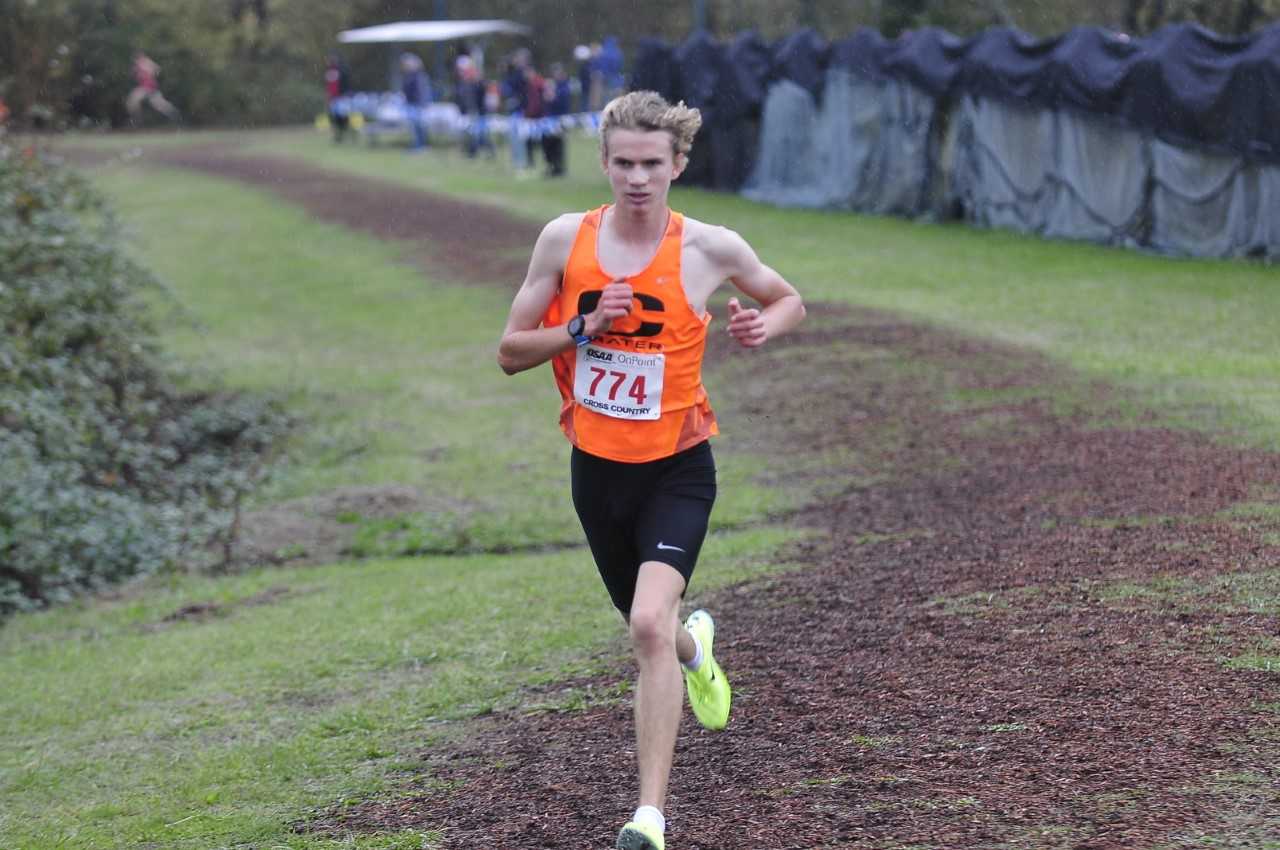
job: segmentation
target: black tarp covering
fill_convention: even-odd
[[[711,146],[711,172],[708,185],[719,190],[736,191],[745,183],[755,165],[760,136],[761,113],[772,65],[772,52],[768,44],[754,31],[737,36],[728,47],[723,74],[717,82],[717,98],[720,102],[716,124],[708,135]]]
[[[712,140],[718,135],[717,130],[725,124],[725,117],[735,109],[732,99],[718,90],[720,80],[729,78],[725,46],[704,32],[697,32],[674,50],[672,60],[674,97],[701,111],[703,124],[695,143],[682,179],[686,184],[714,187],[716,182],[714,172],[715,162],[721,158]]]
[[[779,41],[773,50],[771,80],[790,80],[810,92],[816,99],[820,98],[825,79],[829,48],[820,36],[812,30],[805,29],[795,32]]]
[[[675,93],[672,60],[673,49],[667,42],[652,38],[644,38],[639,41],[636,56],[631,70],[630,87],[634,90],[648,90],[655,91],[670,99]]]
[[[727,55],[726,76],[718,81],[718,89],[729,105],[729,109],[721,111],[726,122],[758,114],[767,92],[767,86],[772,66],[772,52],[770,47],[755,31],[739,34],[730,44]]]
[[[963,39],[937,28],[929,28],[909,33],[890,43],[886,51],[882,72],[884,76],[909,82],[937,98],[945,97],[950,93],[962,69],[966,54],[975,39]]]
[[[652,89],[672,101],[682,101],[702,111],[703,123],[681,183],[735,192],[744,183],[754,163],[759,137],[760,112],[774,66],[774,50],[754,32],[743,32],[727,45],[698,30],[676,48],[652,38],[640,42],[631,82],[632,89]]]
[[[677,98],[702,111],[704,124],[710,125],[720,123],[720,111],[730,112],[734,109],[729,92],[719,92],[720,79],[729,79],[725,46],[703,31],[694,34],[674,50],[672,64],[674,93]]]
[[[1274,25],[1243,39],[1226,39],[1192,23],[1168,26],[1144,39],[1133,39],[1104,29],[1080,27],[1054,38],[1036,39],[1014,29],[994,28],[964,42],[933,30],[907,34],[879,53],[873,51],[861,64],[876,73],[908,80],[936,96],[969,94],[1053,110],[1070,109],[1115,120],[1170,143],[1280,162],[1280,25]]]
[[[768,48],[753,35],[740,47],[741,38],[722,51],[701,32],[675,51],[658,41],[642,42],[633,83],[720,113],[713,124],[726,133],[736,120],[758,119],[763,92],[772,81],[791,80],[820,100],[827,67],[840,68],[870,78],[906,81],[939,99],[972,95],[1054,110],[1070,109],[1111,120],[1175,144],[1280,163],[1280,23],[1240,39],[1223,38],[1195,24],[1177,24],[1138,40],[1100,28],[1077,28],[1054,38],[1038,39],[1011,28],[994,28],[966,40],[934,28],[911,31],[892,41],[866,28],[828,46],[812,29],[794,32]],[[692,92],[715,94],[706,105],[694,102]]]

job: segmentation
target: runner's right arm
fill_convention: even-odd
[[[538,366],[575,344],[567,329],[567,323],[549,327],[541,327],[542,320],[552,300],[558,293],[564,268],[581,220],[581,215],[565,215],[545,226],[535,245],[526,277],[514,299],[498,350],[498,363],[506,374],[511,375]],[[631,308],[631,287],[624,282],[613,282],[606,287],[595,311],[587,316],[586,335],[596,336],[608,329],[613,320],[629,313]]]

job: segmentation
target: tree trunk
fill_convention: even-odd
[[[1008,27],[1016,27],[1016,21],[1005,0],[987,0],[993,14],[1001,25]]]
[[[1256,0],[1244,0],[1241,5],[1236,18],[1234,32],[1238,35],[1244,35],[1250,32],[1261,17],[1263,11],[1260,3]]]
[[[1140,16],[1142,8],[1145,4],[1145,0],[1127,0],[1126,6],[1123,18],[1123,23],[1126,31],[1135,34],[1139,32],[1141,28]]]

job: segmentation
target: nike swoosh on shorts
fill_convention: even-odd
[[[659,542],[656,548],[660,550],[670,550],[684,552],[686,551],[683,548],[675,546],[667,545],[663,542]]]

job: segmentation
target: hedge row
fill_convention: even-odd
[[[0,616],[68,599],[76,593],[167,568],[206,569],[226,564],[240,503],[268,471],[272,451],[289,429],[288,416],[271,398],[211,390],[191,391],[194,377],[164,360],[142,296],[160,284],[124,252],[119,227],[108,206],[81,177],[30,151],[20,151],[0,138]]]

